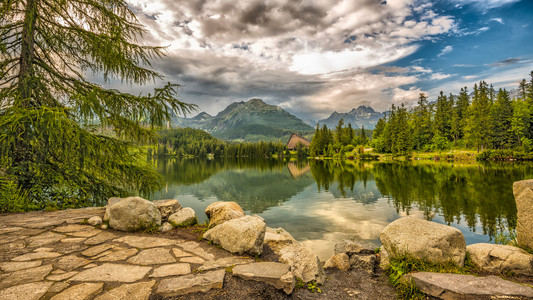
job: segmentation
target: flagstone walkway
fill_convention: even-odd
[[[152,236],[144,233],[126,233],[109,230],[102,230],[82,223],[89,218],[96,215],[103,216],[104,208],[88,208],[45,213],[35,212],[0,216],[0,300],[23,299],[27,300],[38,299],[147,299],[152,295],[168,297],[217,288],[222,288],[227,266],[253,263],[252,258],[235,256],[205,243],[172,238]]]

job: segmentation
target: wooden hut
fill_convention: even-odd
[[[299,143],[300,143],[305,147],[309,147],[311,142],[302,137],[294,133],[293,133],[290,138],[287,144],[287,148],[290,150],[295,150],[298,144]]]

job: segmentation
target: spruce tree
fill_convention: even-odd
[[[508,92],[504,89],[500,89],[497,94],[497,98],[492,107],[491,115],[492,119],[491,125],[492,141],[494,148],[502,149],[510,146],[512,141],[511,129],[511,125],[513,114],[513,109],[511,101]]]
[[[137,44],[136,40],[145,32],[125,0],[7,0],[0,3],[0,127],[0,172],[18,185],[21,192],[36,201],[88,201],[101,201],[110,196],[125,195],[129,192],[147,192],[157,187],[161,181],[154,169],[143,163],[130,146],[134,143],[145,143],[157,140],[153,129],[175,114],[187,112],[194,107],[177,100],[178,85],[169,83],[147,95],[134,95],[114,89],[109,89],[87,80],[87,74],[101,75],[105,81],[116,78],[127,84],[143,84],[160,81],[161,75],[150,69],[150,62],[162,56],[163,49]]]
[[[432,136],[432,129],[431,112],[427,98],[427,97],[424,93],[420,93],[419,98],[417,102],[418,105],[414,109],[414,114],[412,119],[413,127],[413,145],[416,150],[423,150],[425,146],[431,142]]]
[[[460,92],[453,108],[452,127],[451,129],[454,140],[456,141],[464,137],[468,110],[470,103],[467,87],[463,87]]]

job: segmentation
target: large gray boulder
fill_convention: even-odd
[[[172,199],[166,199],[164,200],[156,200],[152,201],[158,209],[160,211],[161,215],[162,221],[167,221],[170,216],[178,211],[182,208],[178,200]]]
[[[103,218],[103,222],[109,222],[109,214],[110,206],[111,206],[127,198],[113,197],[112,197],[108,199],[108,200]]]
[[[517,211],[517,226],[516,226],[518,245],[533,249],[533,179],[514,182],[513,186],[513,191],[516,203]]]
[[[154,226],[161,226],[161,214],[157,208],[152,202],[139,197],[129,197],[108,206],[109,210],[109,226],[115,230],[126,231],[135,231]]]
[[[466,252],[466,245],[464,237],[458,229],[448,226],[432,222],[411,217],[403,217],[393,222],[386,226],[380,235],[380,239],[385,249],[391,258],[398,258],[406,255],[420,259],[426,259],[433,262],[440,263],[452,262],[459,266],[463,266]]]
[[[188,207],[179,210],[171,215],[168,219],[168,220],[173,226],[178,227],[184,227],[196,224],[197,222],[197,218],[195,212],[192,208]]]
[[[225,222],[229,220],[240,218],[246,215],[240,206],[240,205],[235,202],[223,202],[219,201],[221,202],[216,202],[211,204],[205,209],[205,213],[209,219],[209,227],[207,228],[212,228]]]
[[[502,279],[496,276],[480,277],[469,275],[442,273],[420,272],[408,275],[414,282],[417,287],[423,292],[437,299],[469,299],[473,300],[484,299],[529,299],[533,298],[533,289],[530,287]]]
[[[484,243],[479,243],[467,246],[466,250],[475,265],[483,270],[494,273],[506,273],[510,272],[517,274],[529,276],[533,276],[533,255],[519,248],[506,245],[500,245]]]
[[[227,221],[215,227],[208,230],[203,236],[203,238],[213,242],[215,244],[221,245],[223,249],[233,253],[237,253],[241,254],[246,253],[253,255],[261,255],[263,249],[263,245],[266,227],[264,219],[256,215],[251,216],[245,216],[240,218]]]
[[[299,278],[305,282],[315,281],[320,284],[324,283],[325,277],[324,269],[317,255],[313,253],[295,240],[287,231],[282,228],[272,229],[274,228],[267,228],[264,242],[273,252],[279,256],[279,261],[291,266],[291,270],[295,277]]]

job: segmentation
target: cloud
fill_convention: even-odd
[[[504,22],[502,18],[492,18],[489,20],[502,24],[504,24]]]
[[[428,68],[426,68],[419,66],[414,66],[410,67],[416,72],[421,73],[432,73],[432,70]]]
[[[454,0],[452,1],[456,2],[458,7],[460,7],[464,5],[471,5],[480,9],[481,10],[491,9],[496,8],[503,6],[512,4],[520,1],[522,0]]]
[[[447,74],[439,73],[435,73],[431,75],[430,79],[433,80],[440,80],[448,78],[452,76],[453,75]]]
[[[182,100],[198,104],[201,110],[214,114],[233,101],[259,97],[272,104],[279,104],[300,116],[319,116],[346,105],[364,104],[385,108],[411,90],[404,85],[416,83],[419,79],[409,74],[409,69],[380,70],[385,64],[389,65],[416,52],[423,40],[435,41],[439,36],[457,32],[457,20],[434,8],[431,2],[423,0],[360,1],[346,0],[309,1],[305,0],[240,1],[228,0],[127,0],[137,17],[147,30],[142,43],[153,45],[167,45],[167,57],[153,66],[166,75],[166,81],[176,81],[182,84]],[[382,80],[378,84],[371,80]]]
[[[438,57],[440,57],[449,53],[452,51],[453,51],[453,46],[449,45],[447,46],[445,46],[437,56]]]
[[[527,63],[532,61],[530,60],[526,60],[519,58],[509,58],[504,60],[503,60],[490,64],[490,66],[497,67],[505,67],[511,65],[522,63]]]

